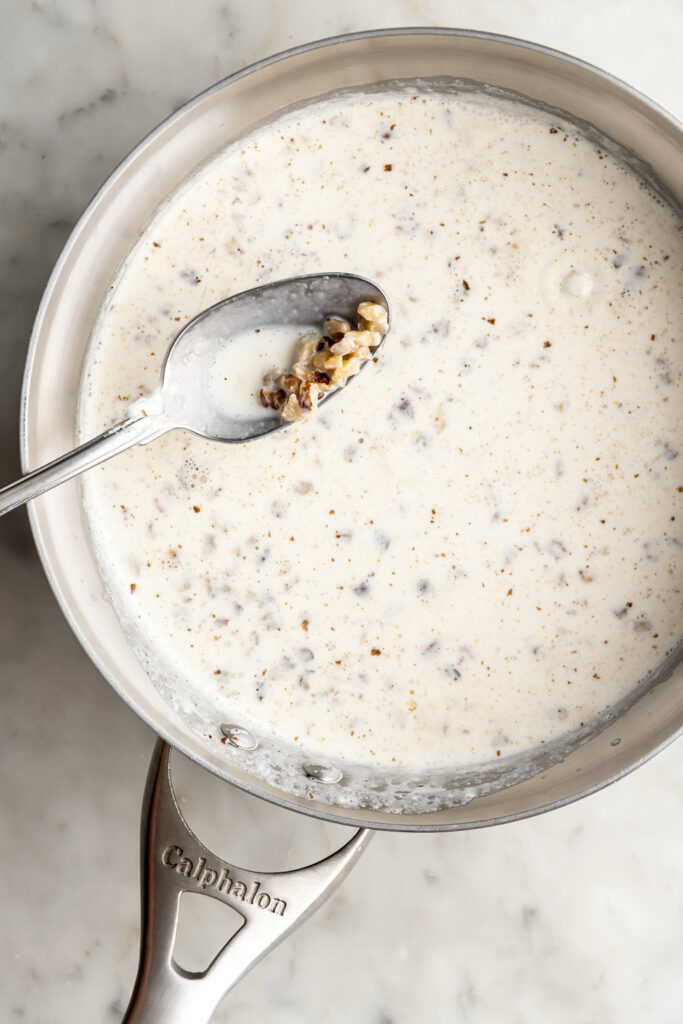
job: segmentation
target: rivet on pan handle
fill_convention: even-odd
[[[159,739],[152,757],[143,801],[141,835],[142,930],[138,974],[123,1024],[200,1024],[209,1020],[220,999],[242,976],[327,899],[350,870],[371,839],[371,831],[361,828],[346,845],[325,859],[291,872],[257,873],[233,865],[212,854],[191,831],[178,807],[170,776],[170,747]],[[239,912],[245,920],[239,930],[228,940],[206,970],[195,974],[182,969],[172,957],[178,921],[180,897],[183,892],[199,893],[220,900]]]

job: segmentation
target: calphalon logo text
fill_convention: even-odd
[[[196,882],[197,886],[203,890],[212,887],[231,896],[283,917],[286,909],[286,901],[271,897],[266,891],[260,891],[260,883],[255,880],[247,890],[247,885],[241,880],[231,878],[226,868],[222,868],[220,872],[213,868],[207,867],[205,858],[200,856],[195,867],[192,860],[184,856],[182,848],[171,845],[164,850],[161,860],[164,865]]]

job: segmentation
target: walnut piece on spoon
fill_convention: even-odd
[[[299,341],[296,361],[290,371],[271,370],[264,377],[259,399],[262,406],[279,412],[283,419],[292,421],[312,416],[325,393],[346,383],[349,378],[355,375],[381,341],[388,328],[387,312],[382,305],[362,301],[357,308],[358,323],[356,327],[343,318],[331,317],[325,321],[323,337],[308,335]]]

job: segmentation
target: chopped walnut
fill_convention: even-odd
[[[341,386],[352,376],[356,374],[382,340],[388,329],[388,314],[382,305],[363,301],[358,307],[358,323],[355,327],[347,321],[337,316],[326,318],[323,338],[308,335],[299,341],[297,358],[290,371],[272,370],[265,374],[259,396],[261,406],[279,411],[283,419],[290,421],[310,417],[316,410],[319,400],[333,388]]]

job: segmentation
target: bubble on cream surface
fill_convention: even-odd
[[[678,220],[628,169],[556,119],[502,99],[400,90],[368,95],[346,95],[287,115],[232,145],[201,170],[153,218],[128,259],[100,320],[86,367],[81,433],[89,436],[119,417],[129,402],[155,388],[165,349],[184,322],[227,295],[285,276],[338,269],[377,280],[391,302],[392,328],[377,365],[371,365],[315,419],[242,446],[219,446],[179,431],[119,456],[84,478],[85,508],[107,585],[150,656],[216,699],[223,720],[254,727],[331,758],[410,767],[476,763],[532,748],[570,732],[625,696],[680,638],[683,466],[681,234]]]
[[[589,274],[573,271],[565,279],[562,286],[569,295],[579,298],[587,298],[593,292],[593,280]]]

